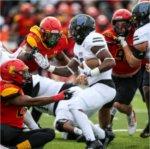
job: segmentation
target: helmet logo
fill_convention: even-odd
[[[15,66],[10,66],[9,69],[9,73],[11,74],[15,74]]]

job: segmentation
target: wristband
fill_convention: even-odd
[[[91,76],[96,76],[100,74],[100,71],[98,67],[97,67],[93,69],[92,69],[90,73],[91,73]]]
[[[65,97],[65,95],[63,91],[58,94],[51,97],[54,102],[57,102],[64,99]]]
[[[47,70],[52,73],[52,71],[53,73],[56,67],[52,65],[51,64]]]

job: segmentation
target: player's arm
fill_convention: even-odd
[[[125,56],[126,59],[130,67],[137,67],[141,65],[141,60],[140,60],[134,56],[133,52],[135,51],[133,50],[137,50],[133,47],[130,47],[127,43],[124,37],[118,37],[120,41],[120,43],[124,52]]]
[[[56,67],[51,65],[49,67],[47,70],[52,73],[57,75],[67,77],[73,75],[77,72],[78,72],[78,67],[80,64],[76,58],[72,58],[74,59],[70,60],[70,62],[65,66]]]
[[[93,72],[91,73],[95,73],[95,75],[99,73],[105,72],[106,71],[114,67],[115,65],[115,61],[111,54],[107,48],[107,46],[95,46],[91,48],[91,50],[97,57],[98,58],[100,59],[102,63],[101,64],[101,65],[96,68],[92,70]]]
[[[135,31],[133,41],[133,45],[135,49],[133,53],[134,56],[138,59],[143,59],[145,57],[147,49],[148,49],[148,38],[149,36],[147,32],[146,33],[144,32],[139,32],[137,31],[139,30]]]
[[[56,55],[56,59],[62,64],[60,65],[67,65],[68,64],[70,60],[66,54],[62,51],[62,52]]]
[[[1,100],[5,100],[6,105],[8,105],[12,104],[18,106],[37,106],[42,105],[40,106],[45,105],[51,103],[60,101],[61,100],[71,98],[72,94],[71,92],[67,91],[63,91],[58,94],[50,97],[37,97],[33,98],[29,96],[25,95],[21,95],[18,93],[16,93],[10,96],[11,95],[3,97],[3,95]]]

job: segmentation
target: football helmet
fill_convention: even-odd
[[[126,9],[119,9],[115,11],[112,18],[112,23],[114,30],[118,36],[126,36],[130,31],[132,27],[131,23],[132,13]]]
[[[16,60],[10,60],[6,62],[1,65],[1,78],[4,80],[12,82],[18,85],[22,85],[21,86],[31,81],[32,79],[30,78],[32,78],[28,70],[28,68],[24,63],[24,62],[18,59],[14,59]]]
[[[94,30],[95,30],[95,21],[91,16],[84,14],[79,14],[72,18],[72,21],[71,19],[69,30],[70,30],[70,34],[74,39],[77,44],[81,45],[83,41],[88,34]]]
[[[40,26],[41,36],[43,41],[46,45],[47,47],[51,47],[56,45],[58,41],[61,36],[61,32],[62,28],[60,21],[57,18],[53,17],[47,17],[45,18],[41,21]]]
[[[136,4],[132,11],[132,23],[138,28],[150,22],[150,2],[142,2],[137,4]]]

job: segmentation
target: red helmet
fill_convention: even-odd
[[[56,45],[57,42],[61,34],[62,27],[60,22],[57,18],[53,17],[47,17],[43,19],[40,24],[40,29],[42,34],[43,42],[49,47]]]
[[[112,20],[112,24],[114,28],[114,29],[119,36],[126,36],[131,28],[131,25],[132,13],[126,9],[118,9],[120,10],[116,10],[113,15]]]
[[[31,80],[31,76],[28,70],[28,66],[25,65],[24,62],[18,59],[14,59],[16,60],[10,60],[6,62],[1,65],[1,78],[4,80],[12,82],[19,85],[23,85],[23,84],[27,83],[27,81]]]

